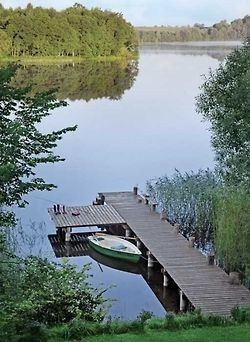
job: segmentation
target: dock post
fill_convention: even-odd
[[[149,251],[147,251],[148,260],[147,264],[148,268],[155,266],[154,265],[152,253]]]
[[[238,272],[230,272],[229,275],[229,283],[233,285],[240,285],[241,283],[240,277],[240,273]]]
[[[180,228],[180,224],[175,223],[174,226],[174,231],[176,235],[179,233]]]
[[[68,242],[71,240],[71,228],[66,228],[65,237],[65,241]]]
[[[180,288],[179,290],[180,302],[180,308],[179,306],[180,310],[180,311],[184,311],[185,307],[185,301],[183,297],[183,292]]]
[[[138,237],[136,237],[136,245],[138,249],[141,249],[142,245],[142,243]]]
[[[160,220],[165,221],[167,220],[167,212],[168,211],[164,210],[160,213]]]
[[[156,208],[157,204],[155,203],[151,203],[150,209],[154,212],[156,211]]]
[[[100,196],[100,204],[103,205],[104,205],[105,201],[105,197],[102,193]]]
[[[130,230],[127,226],[127,228],[125,228],[125,237],[130,237]]]
[[[195,237],[194,236],[190,236],[189,239],[189,247],[192,248],[194,247],[195,239]]]
[[[214,260],[215,256],[213,252],[210,252],[207,256],[207,264],[210,265],[214,265]]]
[[[163,287],[167,287],[169,282],[168,274],[166,270],[163,268],[162,267],[161,271],[163,275]]]
[[[138,188],[139,187],[135,186],[133,188],[133,194],[136,196],[138,193]]]

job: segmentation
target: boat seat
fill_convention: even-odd
[[[110,247],[113,249],[118,250],[122,250],[127,249],[127,247],[121,244],[116,245]]]

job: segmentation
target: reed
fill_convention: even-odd
[[[195,238],[196,245],[201,248],[205,248],[214,241],[214,222],[215,208],[216,192],[221,186],[219,178],[216,174],[209,170],[200,170],[196,173],[193,172],[181,174],[177,169],[172,177],[165,176],[148,182],[147,185],[147,190],[151,198],[160,204],[160,209],[166,211],[168,219],[171,224],[179,223],[181,232],[185,237],[194,236]]]

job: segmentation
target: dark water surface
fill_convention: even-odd
[[[31,80],[35,91],[52,87],[58,87],[58,98],[68,99],[69,106],[57,110],[41,124],[41,130],[48,131],[77,124],[79,129],[75,132],[67,134],[59,144],[56,152],[66,158],[66,162],[38,167],[38,174],[50,182],[57,184],[58,188],[51,192],[30,194],[27,198],[30,204],[26,209],[18,209],[17,212],[25,229],[34,245],[33,252],[37,254],[40,249],[51,258],[55,256],[45,235],[54,232],[54,228],[48,217],[47,209],[53,202],[68,205],[89,205],[99,192],[130,190],[136,183],[143,190],[147,180],[166,174],[172,175],[176,167],[180,172],[200,169],[214,166],[214,155],[211,149],[208,128],[195,111],[195,98],[203,81],[201,74],[207,74],[210,68],[215,69],[229,50],[216,49],[216,56],[209,50],[192,47],[192,51],[154,46],[143,46],[141,50],[139,67],[136,62],[124,63],[87,63],[82,65],[54,66],[50,67],[40,66],[27,67],[19,71],[18,77],[13,82],[19,85],[27,84],[27,80]],[[157,315],[164,315],[166,312],[145,280],[146,278],[160,298],[164,298],[169,310],[175,309],[176,293],[162,293],[162,285],[156,286],[151,274],[144,269],[131,273],[115,269],[106,264],[101,265],[89,256],[71,257],[71,261],[79,265],[92,261],[91,272],[94,276],[91,281],[95,285],[102,283],[106,286],[115,285],[108,291],[107,296],[116,300],[110,310],[110,314],[128,319],[136,317],[142,309],[152,311]],[[32,239],[30,231],[31,221],[36,228],[42,224],[41,233],[36,242]]]

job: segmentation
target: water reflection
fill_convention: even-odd
[[[177,54],[195,56],[200,56],[205,55],[213,58],[220,61],[223,61],[227,55],[231,52],[237,47],[241,45],[242,43],[238,41],[230,41],[226,42],[214,41],[209,42],[205,41],[206,42],[198,42],[172,43],[150,44],[142,44],[140,47],[140,51],[144,54],[150,53],[159,54],[164,54],[162,53],[171,54]]]
[[[98,63],[79,66],[53,66],[47,71],[41,65],[30,69],[40,68],[41,73],[51,73],[51,77],[47,78],[47,83],[43,83],[44,76],[37,71],[32,79],[28,72],[29,67],[22,67],[26,80],[20,78],[19,82],[28,83],[29,78],[36,82],[37,90],[44,90],[51,86],[59,86],[60,98],[73,97],[85,100],[69,101],[69,106],[58,109],[44,120],[41,127],[44,131],[55,130],[76,124],[78,128],[76,132],[66,135],[55,152],[66,158],[65,162],[52,165],[43,165],[37,169],[37,175],[58,186],[54,191],[41,194],[37,192],[29,194],[26,199],[30,204],[24,209],[17,210],[17,215],[22,218],[22,223],[26,232],[30,234],[29,225],[30,221],[44,221],[47,228],[47,235],[54,232],[54,228],[47,214],[47,207],[54,203],[62,203],[66,205],[89,205],[99,191],[115,191],[130,190],[137,182],[142,189],[148,179],[166,174],[171,175],[176,168],[182,172],[214,167],[214,156],[210,144],[210,134],[207,130],[207,125],[203,123],[195,111],[194,100],[203,81],[200,75],[207,74],[210,68],[214,69],[218,67],[218,61],[199,49],[197,53],[176,52],[155,46],[145,49],[141,47],[139,73],[137,77],[137,67],[123,65],[127,69],[132,68],[132,72],[126,71],[120,67],[119,71],[112,70],[113,64],[103,67],[109,80],[102,80],[103,84],[98,83],[99,78]],[[117,285],[106,294],[116,300],[108,313],[114,316],[121,316],[125,319],[136,318],[142,309],[152,311],[158,316],[162,316],[166,313],[156,297],[162,302],[159,293],[164,297],[161,285],[155,287],[150,273],[139,274],[120,271],[102,264],[103,273],[95,260],[89,256],[69,257],[71,262],[80,267],[85,263],[92,262],[91,271],[93,275],[90,282],[96,287],[102,282],[108,289],[112,283]],[[120,75],[116,90],[112,89],[115,74]],[[50,252],[54,254],[48,242],[39,239]],[[104,96],[111,98],[121,96],[119,101],[111,101]],[[78,75],[77,70],[82,70],[87,74]],[[92,73],[92,81],[86,77]],[[91,98],[101,99],[87,102]],[[76,88],[81,83],[83,88]],[[63,70],[68,68],[66,75]],[[169,302],[171,296],[167,295]]]
[[[85,257],[88,256],[97,263],[102,273],[106,273],[106,268],[109,268],[129,274],[136,274],[141,276],[162,305],[165,311],[178,312],[179,306],[178,288],[171,280],[168,287],[163,287],[163,276],[160,267],[156,265],[152,268],[148,268],[143,260],[136,264],[102,255],[91,248],[88,244],[85,237],[91,233],[75,233],[71,235],[71,242],[64,242],[57,234],[50,234],[48,237],[56,257],[58,258],[63,257],[77,257],[81,256]],[[121,293],[120,296],[127,295]]]
[[[83,100],[88,101],[92,99],[96,99],[107,98],[113,100],[119,100],[127,89],[131,88],[134,82],[138,72],[138,65],[137,61],[122,60],[122,61],[105,62],[87,61],[81,64],[39,65],[21,65],[16,74],[11,84],[16,87],[22,87],[31,86],[31,95],[50,89],[57,89],[57,95],[58,99],[68,99],[72,101],[79,100]]]

